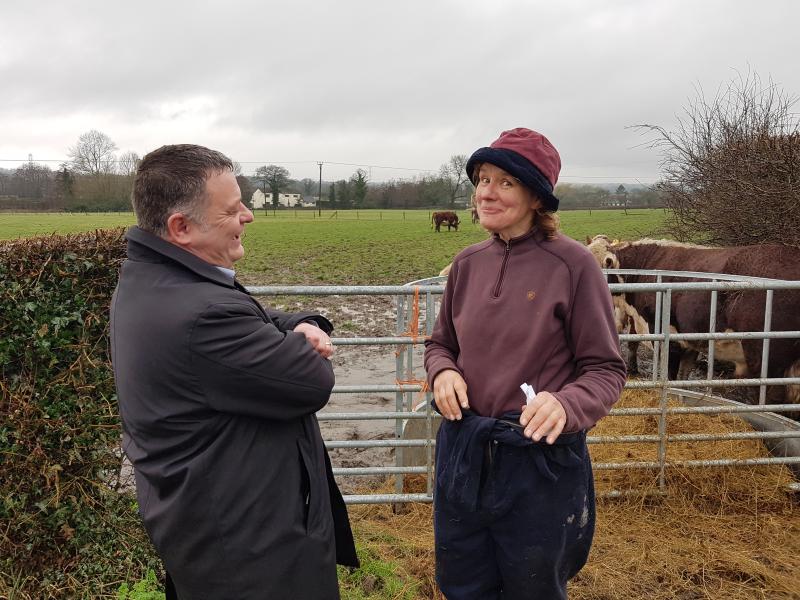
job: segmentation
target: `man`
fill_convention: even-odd
[[[134,181],[133,202],[138,224],[127,232],[128,250],[111,306],[111,350],[123,428],[123,447],[134,466],[140,512],[149,535],[168,572],[167,591],[182,600],[339,599],[336,564],[358,565],[345,506],[333,477],[314,413],[326,405],[335,379],[330,362],[332,324],[322,316],[309,313],[290,314],[261,307],[234,278],[233,264],[244,255],[241,239],[245,226],[254,217],[243,204],[230,159],[219,153],[196,145],[174,145],[159,148],[143,158]]]

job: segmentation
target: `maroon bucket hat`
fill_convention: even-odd
[[[477,165],[486,162],[501,168],[519,180],[536,194],[548,211],[558,210],[559,200],[552,194],[557,181],[561,166],[561,161],[557,150],[544,135],[526,128],[516,128],[504,132],[488,147],[481,148],[474,152],[466,163],[466,172],[471,181],[474,181],[473,173]]]

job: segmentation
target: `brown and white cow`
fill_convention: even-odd
[[[613,307],[618,334],[631,331],[640,334],[650,333],[646,323],[633,307],[627,303],[624,293],[616,292],[612,294]],[[618,260],[608,247],[618,243],[618,239],[613,241],[606,235],[598,235],[593,238],[587,237],[586,243],[588,248],[602,268],[609,269],[619,268]],[[609,274],[606,281],[610,284],[625,282],[621,275]],[[629,372],[639,372],[634,356],[634,363],[629,365]],[[630,371],[631,367],[635,370]],[[649,345],[649,342],[644,342]]]
[[[800,280],[800,249],[779,245],[764,245],[718,248],[707,247],[662,240],[645,240],[618,243],[597,235],[588,245],[601,267],[610,268],[707,272],[791,280]],[[718,291],[716,331],[762,331],[764,323],[765,291]],[[671,295],[671,330],[686,333],[709,331],[710,292],[675,292]],[[628,292],[614,301],[618,330],[629,329],[637,333],[649,333],[655,327],[655,293]],[[762,340],[718,340],[715,344],[715,359],[735,363],[735,377],[759,377],[761,370]],[[770,346],[768,377],[800,377],[800,339],[771,339]],[[776,290],[773,295],[771,331],[800,331],[800,290]],[[708,341],[671,343],[669,378],[686,379],[699,353],[707,350]],[[790,385],[784,390],[782,386],[770,386],[767,391],[770,402],[800,402],[800,386]],[[634,374],[637,370],[636,357],[637,341],[629,344],[629,371]],[[654,282],[654,276],[624,276],[625,283]],[[663,282],[687,280],[664,276]]]
[[[439,232],[442,224],[446,224],[450,232],[451,227],[457,231],[460,221],[458,215],[452,211],[437,211],[432,213],[432,225],[434,225],[437,232]]]

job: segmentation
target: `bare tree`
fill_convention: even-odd
[[[302,191],[305,196],[311,196],[317,188],[317,182],[310,178],[304,178],[299,182],[302,186]]]
[[[97,175],[114,173],[115,169],[116,158],[114,153],[117,149],[116,144],[105,134],[96,130],[91,130],[80,136],[77,144],[69,149],[68,154],[71,160],[72,169],[76,174]]]
[[[741,245],[764,243],[800,244],[800,121],[792,109],[797,99],[786,94],[770,80],[764,85],[756,73],[736,77],[711,100],[706,99],[700,89],[697,99],[690,102],[674,132],[656,124],[636,126],[657,135],[651,144],[663,150],[662,167],[665,179],[656,187],[663,195],[670,212],[669,230],[680,239],[720,245]]]
[[[467,158],[465,155],[454,155],[450,157],[449,161],[440,167],[440,175],[443,181],[446,183],[448,196],[448,207],[453,208],[457,199],[466,197],[469,192],[470,183],[468,180],[465,169]]]
[[[131,177],[135,175],[137,169],[141,159],[137,153],[133,151],[129,151],[120,155],[118,162],[118,173],[126,177]]]

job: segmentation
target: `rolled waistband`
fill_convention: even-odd
[[[587,435],[584,430],[560,434],[552,444],[548,444],[544,439],[537,441],[532,440],[524,435],[525,427],[519,423],[521,412],[513,412],[505,413],[499,417],[485,417],[477,414],[470,410],[462,411],[463,419],[478,419],[487,421],[485,425],[489,425],[489,421],[493,421],[489,435],[489,439],[505,444],[517,446],[534,445],[571,445],[584,439]]]

